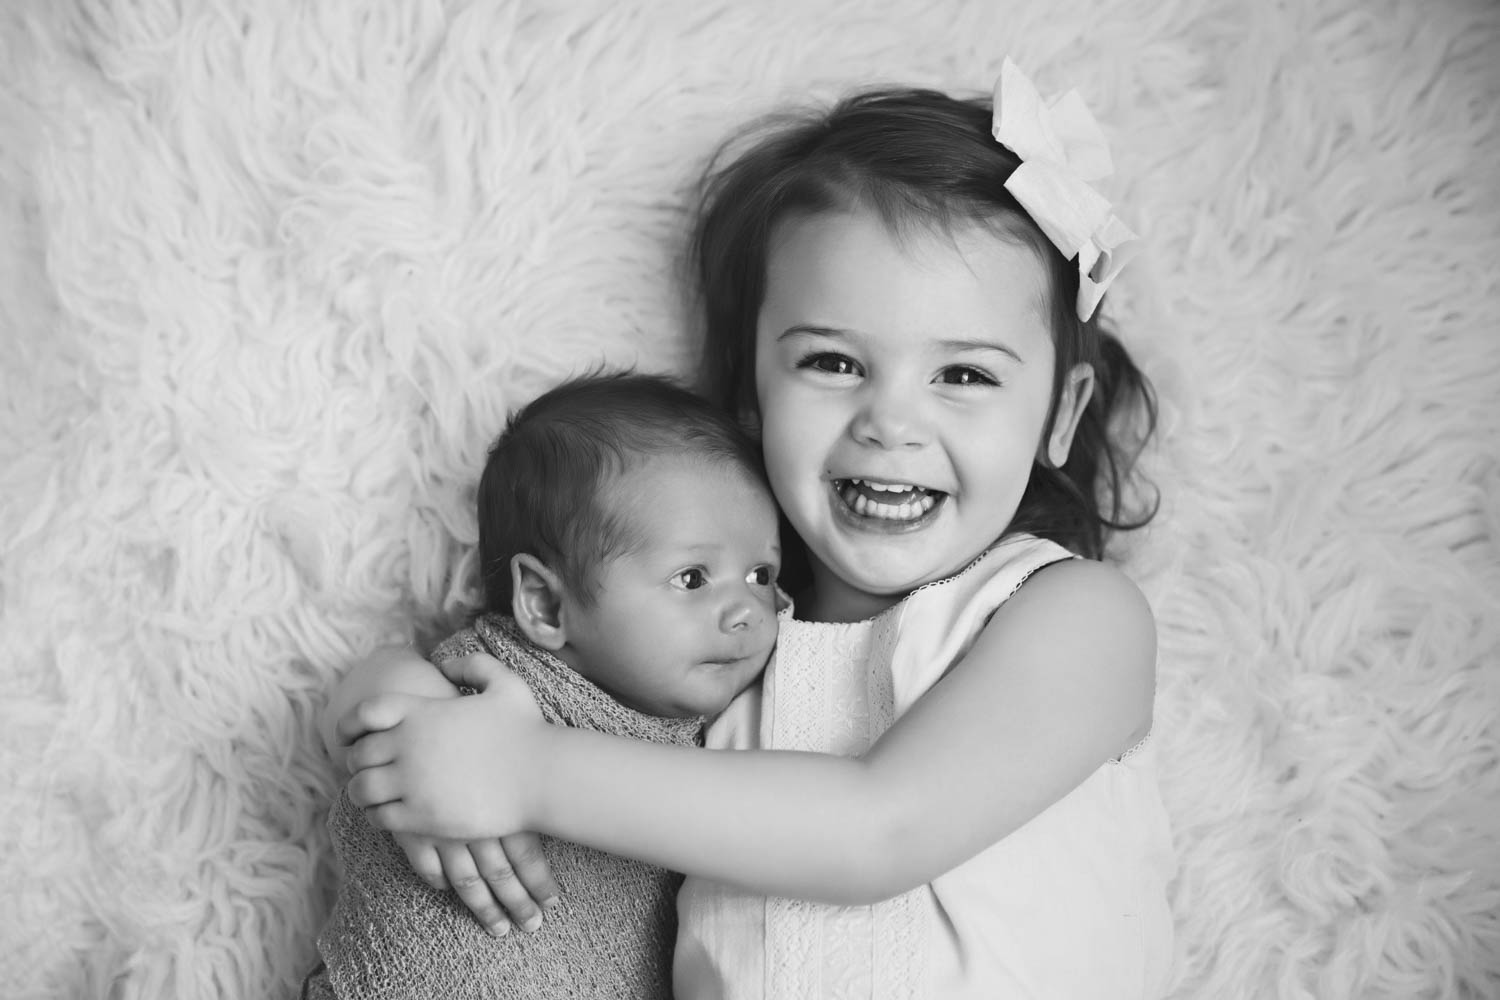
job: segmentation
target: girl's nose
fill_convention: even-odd
[[[903,390],[891,383],[883,385],[871,385],[863,395],[850,427],[852,436],[861,443],[888,450],[917,447],[926,442],[925,422],[920,409],[920,398],[918,394]]]

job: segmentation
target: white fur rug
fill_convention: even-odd
[[[675,273],[692,175],[724,131],[772,105],[884,80],[986,90],[1009,52],[1050,92],[1077,85],[1112,137],[1119,174],[1108,187],[1150,246],[1117,286],[1112,311],[1164,397],[1164,433],[1149,468],[1166,495],[1161,522],[1120,552],[1157,607],[1162,633],[1158,723],[1180,853],[1178,998],[1500,997],[1500,180],[1500,8],[1486,1],[900,0],[473,2],[12,0],[0,10],[0,607],[0,991],[11,997],[288,998],[311,955],[332,882],[321,817],[334,780],[312,732],[322,693],[350,660],[380,641],[432,633],[470,597],[471,495],[485,448],[507,411],[564,373],[599,359],[681,370],[692,351]]]

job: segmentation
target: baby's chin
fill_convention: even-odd
[[[673,697],[658,697],[651,699],[651,707],[640,709],[659,717],[676,718],[713,717],[723,712],[735,698],[758,679],[763,666],[752,670],[738,670],[732,675],[709,678],[701,676],[695,678],[697,690],[684,690]]]
[[[686,719],[713,716],[722,711],[732,699],[733,695],[727,696],[702,694],[694,695],[686,692],[675,696],[664,696],[659,693],[640,697],[631,697],[618,691],[615,696],[620,702],[635,710],[657,718]]]
[[[668,704],[658,704],[651,713],[659,717],[684,719],[689,718],[711,718],[721,713],[745,686],[741,685],[728,695],[696,698],[686,697]]]

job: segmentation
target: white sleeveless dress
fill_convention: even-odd
[[[1157,790],[1152,747],[1145,741],[1116,761],[1107,762],[1061,800],[999,842],[928,884],[876,905],[843,907],[760,895],[692,877],[679,893],[679,935],[673,962],[676,1000],[916,1000],[920,998],[1058,998],[1062,1000],[1156,998],[1165,991],[1172,954],[1172,922],[1164,890],[1175,869],[1169,827]],[[760,690],[747,691],[709,728],[709,747],[797,749],[852,756],[861,754],[968,650],[992,614],[1035,570],[1072,555],[1051,542],[1020,534],[1006,539],[961,573],[922,588],[871,620],[849,624],[800,622],[783,610],[777,653]]]

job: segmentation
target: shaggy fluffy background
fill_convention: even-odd
[[[1164,433],[1148,467],[1166,495],[1161,521],[1118,553],[1152,598],[1161,623],[1159,729],[1180,853],[1178,997],[1500,997],[1500,336],[1500,111],[1500,10],[1492,3],[1214,0],[840,0],[527,3],[10,0],[0,12],[0,840],[0,991],[19,997],[288,997],[309,962],[332,882],[322,818],[335,781],[312,730],[324,693],[349,662],[379,642],[431,635],[471,599],[472,492],[487,444],[509,410],[574,368],[599,360],[684,371],[693,346],[676,276],[692,175],[727,129],[770,107],[886,80],[986,91],[1008,52],[1050,93],[1077,85],[1111,136],[1119,174],[1104,185],[1150,243],[1108,305],[1164,397]]]

